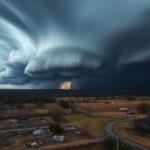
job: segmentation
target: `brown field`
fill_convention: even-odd
[[[118,119],[111,116],[87,116],[83,114],[76,114],[74,115],[68,115],[64,116],[65,119],[72,123],[72,124],[81,128],[87,132],[94,136],[103,136],[105,135],[105,131],[104,128],[106,124],[109,124],[107,123],[115,120]]]
[[[114,131],[116,131],[116,129],[119,129],[119,135],[128,139],[135,142],[150,148],[150,137],[147,137],[143,135],[143,136],[138,134],[138,133],[134,131],[132,127],[133,123],[129,122],[123,122],[121,123],[120,123],[114,126]]]
[[[122,107],[126,107],[132,110],[136,110],[137,106],[141,103],[145,102],[150,104],[150,101],[138,101],[140,100],[134,101],[122,100],[102,100],[94,103],[76,103],[77,107],[81,109],[93,112],[109,112],[118,111],[118,109]],[[106,101],[107,101],[107,105],[106,102]]]
[[[29,103],[27,104],[21,104],[21,108],[17,108],[17,106],[20,104],[16,104],[8,106],[4,106],[5,108],[5,110],[4,111],[0,113],[0,117],[2,118],[7,117],[22,116],[46,116],[50,114],[52,112],[57,110],[58,111],[62,113],[68,113],[68,110],[66,110],[62,109],[62,107],[55,103],[48,103],[37,105],[38,104]]]

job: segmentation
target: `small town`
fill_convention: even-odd
[[[42,102],[37,103],[15,104],[1,104],[0,127],[0,140],[1,138],[0,146],[2,150],[17,149],[36,149],[40,150],[55,149],[60,149],[64,150],[68,148],[75,149],[89,149],[85,146],[89,147],[96,143],[107,150],[105,143],[110,142],[109,140],[112,140],[112,144],[117,145],[117,136],[118,138],[118,142],[123,143],[122,150],[127,146],[130,149],[134,148],[138,148],[142,150],[148,150],[150,147],[149,143],[150,133],[150,121],[149,110],[150,104],[148,100],[142,101],[140,97],[138,100],[132,99],[131,100],[127,97],[123,97],[122,99],[118,99],[113,97],[102,98],[88,97],[64,97],[60,98],[56,98],[55,102],[51,103],[46,103]]]

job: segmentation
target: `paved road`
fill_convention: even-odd
[[[112,137],[117,138],[117,137],[113,131],[113,127],[114,125],[122,122],[127,121],[131,119],[131,117],[128,117],[128,119],[121,120],[119,121],[115,121],[108,124],[105,128],[105,129],[107,133],[107,135]],[[125,138],[119,136],[118,138],[120,138],[118,139],[125,143],[129,145],[130,145],[136,149],[143,150],[150,150],[150,149],[144,146],[134,142]]]
[[[1,130],[0,133],[4,133],[13,132],[25,131],[29,131],[34,130],[38,128],[44,129],[48,129],[48,126],[43,126],[41,127],[37,127],[25,128],[11,129]]]

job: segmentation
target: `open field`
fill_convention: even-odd
[[[64,118],[73,124],[80,127],[88,132],[92,135],[97,136],[104,136],[105,134],[104,128],[107,123],[112,121],[115,120],[116,120],[116,118],[108,116],[90,116],[82,114],[76,114],[72,115],[68,115],[64,116]]]
[[[150,101],[143,101],[139,100],[135,101],[121,100],[100,100],[102,101],[98,101],[95,103],[76,103],[77,107],[81,109],[93,112],[109,112],[118,111],[118,109],[122,107],[126,107],[132,110],[136,110],[137,106],[141,103],[145,102],[150,104]]]
[[[3,111],[1,111],[0,116],[2,118],[6,117],[21,116],[47,116],[52,112],[57,110],[58,111],[61,113],[68,113],[68,110],[64,110],[62,107],[55,103],[49,103],[37,104],[31,103],[27,103],[25,104],[15,104],[7,105],[3,105]]]
[[[114,131],[116,132],[117,129],[119,129],[119,135],[128,139],[135,142],[150,148],[150,137],[143,135],[140,134],[135,131],[134,131],[132,127],[133,127],[133,123],[129,121],[127,122],[123,122],[118,124],[114,126]]]

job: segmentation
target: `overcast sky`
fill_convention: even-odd
[[[58,88],[64,81],[72,81],[71,85],[73,89],[112,90],[149,90],[150,80],[150,0],[73,0],[0,0],[0,88]]]

